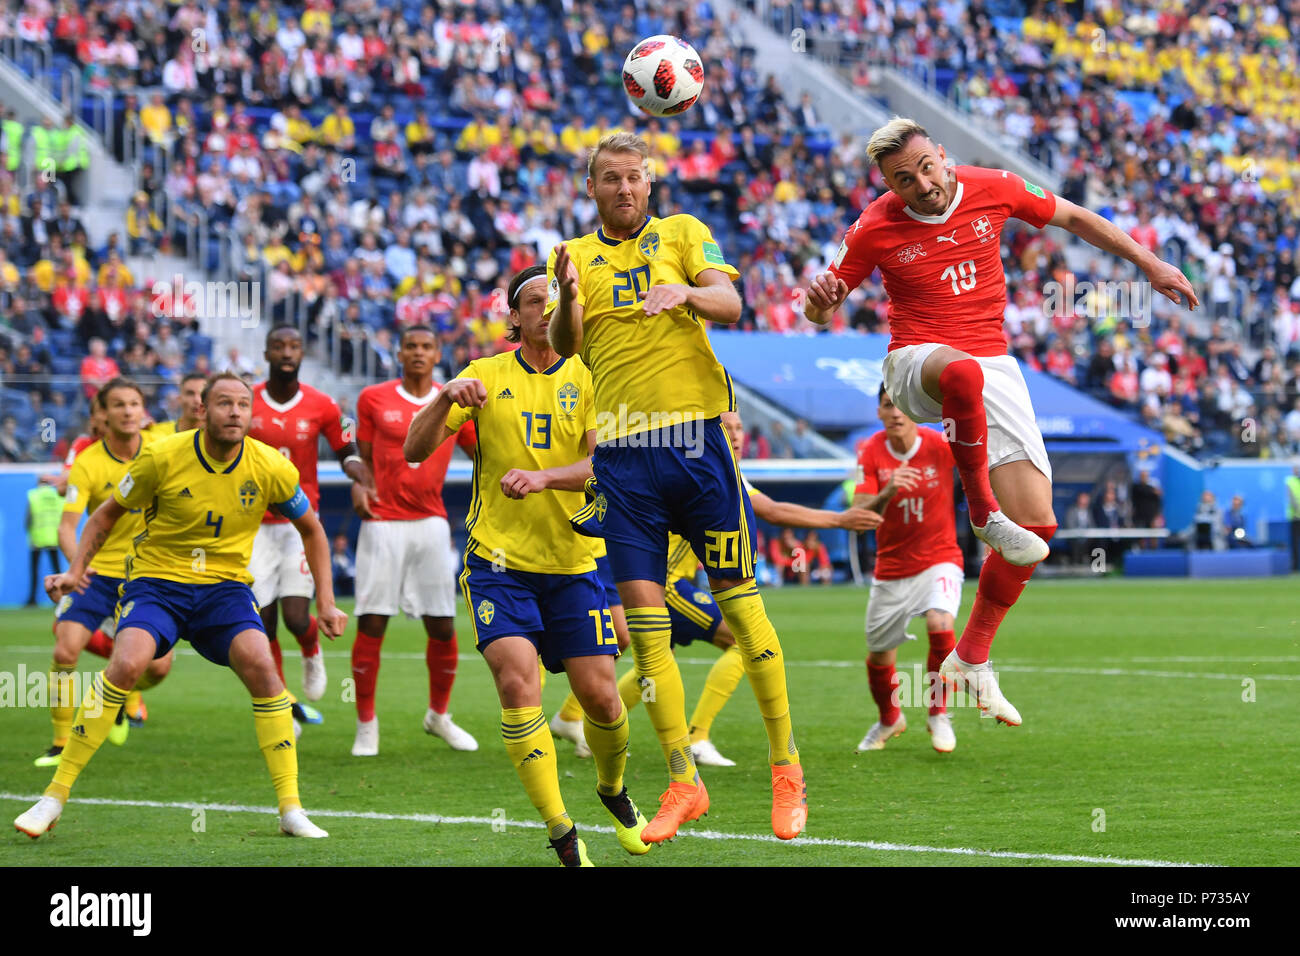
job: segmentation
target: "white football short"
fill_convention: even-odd
[[[921,573],[910,577],[890,580],[873,580],[866,615],[865,627],[868,650],[874,652],[888,651],[916,638],[905,630],[911,619],[934,609],[957,616],[961,600],[961,589],[964,578],[963,570],[954,563],[944,562],[932,566]]]
[[[1027,386],[1016,359],[1009,355],[975,358],[984,372],[983,398],[988,426],[988,456],[990,468],[1020,460],[1029,460],[1051,481],[1052,470],[1032,406]],[[885,388],[893,403],[910,418],[918,422],[939,422],[943,420],[942,406],[926,393],[922,386],[922,366],[931,353],[942,345],[936,342],[902,347],[889,352],[883,363],[883,375]]]
[[[451,547],[450,526],[444,517],[432,516],[422,519],[403,521],[366,520],[361,523],[356,554],[356,596],[355,615],[371,614],[393,616],[400,611],[411,617],[453,617],[455,613],[455,593],[458,559]]]
[[[311,599],[314,595],[314,582],[306,558],[302,539],[292,522],[279,523],[262,523],[256,535],[248,568],[254,579],[252,589],[255,600],[261,608],[283,597],[300,597]]]

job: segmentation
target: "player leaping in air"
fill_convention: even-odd
[[[915,121],[897,117],[873,133],[867,147],[869,158],[879,166],[890,191],[873,202],[849,229],[830,269],[810,282],[804,313],[813,323],[824,324],[860,283],[879,267],[890,302],[891,341],[883,369],[885,389],[903,414],[918,422],[943,422],[967,497],[973,530],[992,550],[981,571],[976,601],[960,641],[941,667],[945,678],[964,678],[982,710],[1010,725],[1020,724],[1019,712],[1002,696],[987,658],[997,629],[1010,607],[1017,601],[1057,526],[1052,507],[1051,469],[1017,359],[1007,355],[1002,326],[1006,302],[1005,278],[1000,256],[1001,228],[1012,217],[1038,227],[1057,225],[1097,247],[1139,265],[1156,291],[1177,302],[1199,303],[1187,279],[1106,220],[1007,171],[948,164],[945,153]]]
[[[561,357],[580,353],[594,380],[599,442],[593,462],[596,481],[608,505],[604,529],[613,574],[623,598],[638,673],[651,687],[646,706],[669,768],[670,780],[658,813],[641,836],[647,842],[662,842],[708,810],[708,796],[692,757],[681,676],[670,648],[671,624],[665,601],[668,533],[679,532],[702,558],[713,594],[741,649],[768,736],[773,792],[771,823],[778,838],[792,839],[804,829],[807,813],[804,777],[792,729],[781,646],[754,582],[754,516],[719,414],[735,408],[731,381],[709,346],[704,322],[736,323],[742,306],[732,281],[737,277],[704,224],[687,214],[660,220],[649,215],[648,145],[634,134],[620,133],[603,137],[588,158],[587,194],[595,200],[602,225],[596,232],[556,246],[548,262],[550,343]]]
[[[352,483],[351,494],[354,507],[363,517],[370,517],[370,504],[376,497],[373,480],[354,440],[351,423],[344,423],[338,404],[330,396],[298,380],[304,351],[301,335],[294,326],[276,326],[266,335],[264,356],[268,364],[268,380],[253,387],[254,402],[250,436],[276,449],[294,464],[313,511],[319,511],[318,439],[324,435]],[[253,588],[280,677],[284,679],[281,649],[277,637],[277,616],[281,616],[300,647],[303,658],[303,691],[309,701],[319,700],[326,690],[327,674],[319,643],[317,619],[310,614],[313,583],[300,538],[292,524],[278,513],[267,511],[254,542],[249,570],[254,579]],[[295,719],[307,723],[321,723],[319,712],[296,701],[290,693]]]
[[[119,524],[134,509],[144,509],[145,528],[134,540],[117,609],[118,627],[112,659],[95,678],[72,722],[69,740],[52,781],[39,801],[15,820],[16,829],[36,838],[55,825],[80,773],[108,735],[118,708],[152,662],[167,655],[178,640],[185,639],[206,659],[232,669],[251,693],[257,741],[266,761],[279,802],[280,831],[293,836],[324,837],[328,834],[309,821],[299,801],[297,756],[289,699],[271,656],[247,572],[253,540],[268,505],[295,522],[315,578],[320,630],[331,638],[341,633],[347,616],[334,606],[328,539],[299,485],[295,467],[275,450],[247,436],[252,406],[251,389],[233,372],[214,375],[204,392],[206,427],[160,439],[146,446],[118,481],[111,497],[90,516],[69,570],[44,580],[51,599],[88,588],[88,566]]]
[[[596,566],[594,540],[574,533],[567,518],[581,503],[587,456],[596,442],[591,376],[579,358],[559,358],[547,342],[546,268],[534,265],[517,273],[508,286],[512,340],[522,341],[519,349],[475,360],[415,416],[403,449],[408,461],[421,462],[472,419],[478,436],[472,498],[465,526],[469,536],[460,582],[475,631],[476,645],[491,669],[501,703],[501,731],[505,748],[530,799],[545,822],[552,844],[566,866],[591,865],[560,794],[555,742],[542,710],[538,655],[550,672],[564,671],[581,706],[586,740],[596,761],[597,795],[614,821],[617,837],[626,851],[639,856],[651,848],[639,838],[647,822],[629,798],[622,779],[627,758],[628,720],[615,680],[616,633]]]

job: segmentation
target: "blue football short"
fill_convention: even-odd
[[[567,658],[618,654],[617,639],[603,584],[595,571],[572,574],[553,574],[495,569],[491,563],[474,554],[468,554],[460,580],[474,628],[476,645],[481,654],[486,646],[501,637],[520,636],[532,641],[547,671],[558,674],[564,670],[562,662]]]
[[[755,539],[753,510],[726,432],[719,417],[692,424],[699,428],[673,427],[637,434],[598,445],[593,460],[595,496],[583,513],[590,519],[600,515],[599,532],[605,538],[615,581],[644,580],[666,583],[668,533],[675,532],[687,539],[712,579],[744,579],[754,576]],[[689,444],[682,440],[688,433],[692,440]]]
[[[246,630],[264,631],[257,604],[248,585],[233,581],[197,585],[144,577],[126,582],[118,606],[117,633],[132,626],[150,632],[157,644],[155,658],[164,657],[181,638],[187,640],[201,656],[216,664],[229,667],[229,647],[237,635]]]
[[[721,611],[711,593],[695,586],[693,582],[683,578],[668,586],[665,592],[666,602],[672,629],[671,636],[671,646],[687,645],[697,640],[711,642],[722,619]]]
[[[596,558],[596,573],[604,589],[607,603],[611,608],[622,604],[622,599],[613,576],[612,568],[607,554]]]
[[[106,618],[113,618],[118,603],[121,586],[125,580],[92,573],[89,585],[85,593],[72,592],[64,596],[55,610],[55,617],[58,622],[71,621],[82,625],[92,632],[99,628]]]

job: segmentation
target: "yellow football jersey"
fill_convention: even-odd
[[[124,508],[144,508],[144,530],[136,537],[127,564],[128,578],[153,577],[186,584],[208,584],[228,581],[253,582],[248,567],[254,539],[268,507],[295,502],[301,495],[296,467],[278,451],[254,439],[246,437],[236,458],[229,462],[212,461],[202,447],[205,431],[195,429],[151,442],[121,478],[113,497]]]
[[[595,428],[594,391],[590,374],[579,358],[562,359],[545,371],[531,368],[518,350],[472,361],[457,377],[482,380],[487,390],[487,403],[482,409],[453,406],[445,424],[454,431],[474,419],[479,441],[474,456],[474,483],[466,527],[470,535],[468,551],[488,561],[502,561],[506,569],[542,573],[581,573],[595,570],[594,540],[574,533],[568,518],[585,505],[583,492],[550,491],[517,500],[504,496],[499,480],[511,469],[538,470],[572,464],[588,455],[587,432]]]
[[[144,427],[142,431],[153,439],[156,440],[163,437],[169,437],[180,433],[178,429],[178,421],[172,420],[170,421],[154,422]]]
[[[139,448],[134,458],[123,460],[115,457],[102,439],[87,447],[75,458],[69,473],[64,513],[91,514],[109,498],[128,469],[140,456],[154,438],[148,431],[141,431]],[[117,522],[90,564],[95,572],[109,577],[122,578],[126,576],[126,561],[133,539],[144,527],[143,508],[135,507]]]
[[[592,374],[595,387],[598,439],[604,441],[681,422],[684,417],[711,418],[736,407],[730,378],[711,349],[703,322],[685,305],[647,317],[639,294],[658,284],[692,284],[705,269],[716,269],[735,279],[739,273],[727,263],[707,227],[693,216],[677,215],[661,220],[651,216],[631,238],[613,241],[600,230],[568,242],[569,255],[579,275],[577,302],[583,309],[581,357]],[[548,312],[558,304],[559,287],[554,275],[555,253],[552,249],[547,268],[550,285]]]

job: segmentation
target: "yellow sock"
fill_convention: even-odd
[[[684,712],[685,698],[680,673],[670,647],[671,625],[667,607],[661,606],[645,608],[626,608],[626,614],[638,676],[643,680],[642,698],[663,750],[672,781],[694,785],[696,772],[689,745],[689,735]]]
[[[572,691],[570,691],[563,703],[559,712],[559,717],[563,720],[571,722],[582,719],[584,715],[581,707]]]
[[[530,800],[545,822],[551,839],[557,839],[569,831],[573,825],[566,811],[560,792],[553,739],[541,707],[502,708],[501,731],[506,750]]]
[[[714,593],[715,599],[736,640],[764,722],[769,742],[769,760],[773,765],[799,764],[799,757],[791,725],[785,670],[779,639],[765,611],[763,602],[752,579],[739,585]]]
[[[618,679],[618,692],[626,710],[630,711],[641,701],[642,689],[635,665]]]
[[[76,702],[74,696],[74,681],[72,676],[76,666],[63,666],[54,662],[51,666],[49,677],[49,697],[54,746],[66,746],[76,710]]]
[[[744,661],[737,644],[726,649],[712,667],[706,679],[706,683],[690,721],[691,743],[708,739],[713,722],[734,692],[744,674]]]
[[[629,733],[626,707],[621,707],[621,712],[616,721],[607,725],[596,722],[584,713],[584,734],[596,765],[599,793],[611,796],[619,794],[623,788],[623,775],[626,764]]]
[[[71,788],[89,760],[106,739],[126,698],[127,691],[114,686],[102,672],[96,674],[72,721],[67,743],[51,783],[45,793],[66,802]]]
[[[287,691],[271,698],[252,698],[255,726],[258,742],[267,764],[276,793],[281,814],[301,806],[298,789],[298,770],[291,704],[291,698]]]

